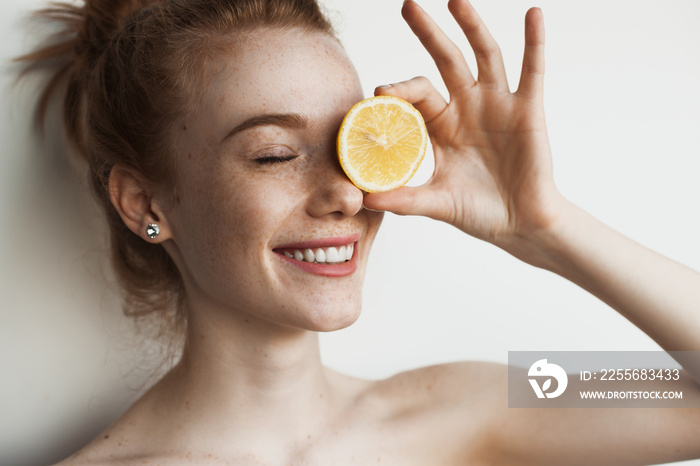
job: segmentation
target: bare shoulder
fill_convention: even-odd
[[[55,466],[98,466],[158,464],[165,466],[174,463],[166,461],[153,462],[152,449],[152,433],[157,431],[149,421],[156,418],[152,401],[154,386],[143,395],[134,403],[111,425],[97,436],[93,440],[71,456],[56,464]]]
[[[109,434],[103,433],[94,440],[69,457],[53,466],[104,466],[125,465],[138,464],[145,464],[142,458],[129,457],[117,454],[118,450],[114,449],[107,441]]]
[[[80,450],[69,457],[52,466],[109,466],[119,464],[115,461],[111,460],[107,457],[99,455],[94,449],[91,442],[91,444],[85,446]]]
[[[438,457],[446,464],[488,464],[487,460],[491,457],[494,434],[503,420],[503,413],[507,406],[507,366],[489,362],[472,361],[434,365],[400,373],[384,380],[378,381],[367,389],[366,399],[370,400],[371,412],[393,437],[402,439],[403,444],[415,446],[415,456],[425,455],[426,464],[438,464]]]
[[[135,446],[130,448],[118,439],[113,443],[109,443],[110,434],[104,433],[92,442],[68,458],[53,466],[138,466],[148,465],[169,466],[196,465],[201,466],[218,466],[232,464],[242,465],[250,463],[239,461],[231,461],[227,458],[222,458],[213,454],[196,454],[189,452],[164,452],[146,448],[142,445]]]
[[[55,466],[137,466],[149,465],[168,466],[199,465],[204,466],[208,465],[217,466],[237,463],[230,463],[212,455],[208,455],[205,457],[195,457],[191,455],[151,456],[127,456],[107,454],[100,454],[91,450],[88,446],[70,457],[54,465]]]
[[[507,382],[507,366],[503,364],[480,361],[466,361],[429,366],[400,373],[384,380],[379,381],[370,388],[375,396],[391,399],[401,404],[405,404],[413,409],[420,405],[428,409],[446,405],[453,407],[457,404],[480,404],[498,402],[506,396]]]

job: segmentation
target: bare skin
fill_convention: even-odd
[[[544,26],[539,10],[528,11],[523,74],[517,91],[510,94],[497,46],[467,0],[451,0],[449,6],[476,53],[480,80],[475,81],[460,52],[414,2],[405,2],[402,14],[437,63],[451,96],[448,104],[423,77],[377,89],[376,93],[396,95],[414,103],[426,119],[437,158],[434,177],[422,187],[365,196],[344,177],[334,156],[334,137],[344,113],[362,96],[356,74],[339,45],[330,37],[293,30],[251,32],[246,46],[224,58],[199,110],[182,121],[179,201],[149,191],[126,170],[115,170],[110,181],[113,202],[128,227],[148,241],[161,242],[178,265],[187,287],[189,327],[183,360],[102,435],[63,464],[234,464],[238,465],[343,464],[469,464],[473,465],[650,464],[700,457],[700,413],[695,410],[520,410],[508,409],[504,366],[474,362],[423,368],[376,382],[358,380],[330,371],[320,364],[317,332],[350,326],[360,312],[363,271],[383,210],[435,218],[500,247],[528,263],[557,272],[600,297],[669,350],[700,350],[699,275],[618,235],[561,197],[551,178],[551,157],[542,107]],[[338,278],[303,271],[274,251],[282,246],[323,238],[344,240],[357,237],[357,270]],[[249,128],[227,137],[231,130],[252,116],[273,113],[303,117]],[[162,233],[155,241],[144,235],[147,223],[158,222]],[[261,164],[256,158],[285,157],[284,161]],[[697,386],[687,386],[688,395],[698,396]],[[632,259],[645,261],[646,267],[634,267]]]

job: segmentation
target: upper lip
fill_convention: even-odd
[[[349,235],[334,237],[319,238],[296,243],[291,243],[278,246],[272,249],[308,249],[345,246],[356,242],[362,237],[361,233],[357,233]]]

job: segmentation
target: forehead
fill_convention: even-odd
[[[204,95],[203,106],[228,122],[241,121],[261,113],[282,113],[293,112],[308,116],[313,119],[327,117],[340,111],[345,111],[362,96],[357,74],[340,44],[332,37],[323,33],[309,32],[298,29],[280,30],[258,30],[239,36],[230,49],[220,56],[216,64],[218,71]]]

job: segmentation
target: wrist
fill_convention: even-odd
[[[585,230],[585,220],[590,217],[586,212],[557,193],[549,203],[547,214],[540,216],[541,220],[535,225],[526,225],[520,228],[513,234],[494,243],[510,254],[531,265],[557,273],[561,275],[566,261],[566,252],[570,247],[570,243],[578,233]]]

